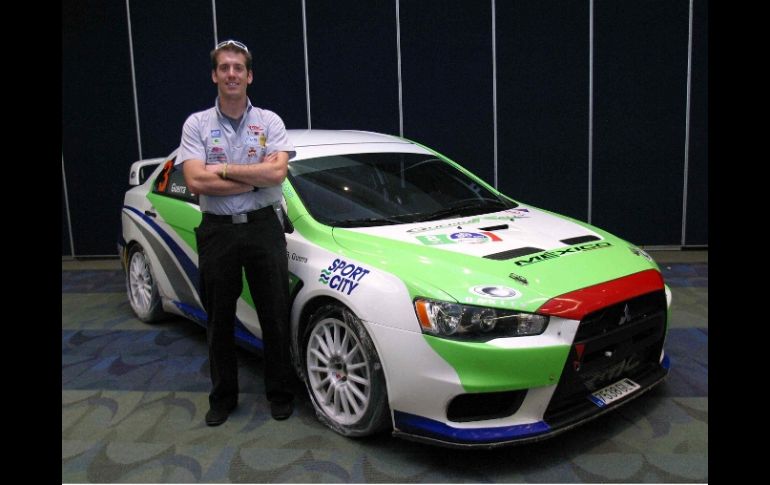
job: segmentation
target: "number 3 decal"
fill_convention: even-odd
[[[161,179],[156,189],[160,192],[165,192],[168,182],[170,172],[173,166],[173,160],[168,160],[165,165],[161,174]]]

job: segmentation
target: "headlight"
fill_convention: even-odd
[[[546,328],[549,320],[549,316],[493,308],[472,306],[449,302],[424,299],[416,299],[414,303],[417,316],[423,332],[441,337],[472,340],[488,340],[499,337],[511,337],[537,335],[542,333]]]

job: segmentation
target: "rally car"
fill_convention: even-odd
[[[394,136],[360,131],[288,130],[296,151],[283,186],[284,201],[273,209],[284,224],[290,273],[292,356],[320,420],[340,434],[356,438],[388,429],[398,436],[455,447],[491,447],[546,438],[580,424],[643,394],[666,377],[670,363],[663,349],[671,297],[658,266],[644,250],[591,225],[511,199],[442,154],[415,142]],[[197,196],[188,190],[173,151],[168,157],[134,162],[122,211],[122,236],[118,246],[124,263],[129,303],[139,319],[150,323],[172,313],[206,326],[206,315],[199,298],[195,228],[202,220]],[[262,345],[259,323],[246,281],[237,306],[236,337],[241,344],[259,350]]]

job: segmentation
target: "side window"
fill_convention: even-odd
[[[153,193],[159,194],[170,197],[193,203],[198,204],[198,195],[191,193],[185,182],[183,172],[180,168],[174,165],[176,157],[166,161],[163,168],[156,179],[153,184]]]

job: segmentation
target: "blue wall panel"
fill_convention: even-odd
[[[127,183],[130,163],[138,158],[138,147],[135,128],[125,3],[94,0],[68,0],[62,11],[62,153],[66,174],[76,254],[105,255],[117,254],[116,243],[120,228],[120,210]],[[70,253],[69,243],[65,246],[63,239],[63,252]]]
[[[492,62],[492,31],[491,4],[484,2],[470,2],[459,0],[430,0],[415,2],[400,2],[404,132],[406,137],[425,144],[450,157],[487,181],[493,183],[493,155]]]
[[[708,77],[708,3],[697,1],[694,5],[693,20],[693,41],[692,74],[689,149],[689,156],[685,245],[707,245],[709,241],[708,232]]]
[[[634,243],[652,245],[678,244],[681,239],[687,68],[688,0],[606,0],[595,2],[595,79],[593,223]]]
[[[249,97],[254,105],[276,112],[283,120],[287,128],[307,128],[307,108],[306,97],[301,2],[300,0],[263,0],[256,2],[246,2],[234,0],[218,0],[217,5],[217,26],[218,40],[236,39],[246,43],[252,54],[254,79],[248,91]]]
[[[527,1],[497,2],[497,37],[498,177],[500,190],[517,199],[543,208],[586,220],[588,207],[588,176],[589,36],[589,8],[587,2],[580,0],[553,2]]]
[[[593,170],[589,172],[589,0],[546,2],[531,0],[496,1],[494,45],[492,29],[492,1],[418,0],[386,0],[306,1],[310,106],[307,102],[302,0],[215,1],[130,0],[131,19],[123,1],[69,0],[62,7],[62,149],[76,255],[113,255],[120,226],[120,210],[130,164],[140,157],[164,156],[177,146],[185,117],[212,105],[217,92],[211,80],[209,53],[218,39],[236,38],[248,43],[255,59],[255,80],[248,92],[255,104],[277,112],[290,128],[307,128],[309,108],[313,128],[344,128],[399,133],[399,74],[397,33],[400,26],[401,82],[404,135],[436,149],[494,183],[494,119],[498,120],[498,188],[520,201],[586,220],[590,209],[593,223],[640,245],[708,245],[708,1],[694,0],[694,12],[689,157],[686,195],[684,191],[689,0],[594,0]],[[138,140],[130,53],[133,45],[141,149]],[[69,256],[70,250],[63,197],[62,253]],[[493,108],[493,44],[497,60],[497,114]],[[134,43],[129,43],[129,22]]]
[[[312,127],[324,129],[355,129],[384,132],[398,135],[399,128],[398,115],[397,46],[395,4],[392,0],[361,1],[355,0],[329,0],[307,2],[307,24]]]
[[[142,147],[144,158],[164,157],[179,145],[184,120],[192,113],[212,106],[217,93],[211,79],[211,66],[209,52],[214,47],[212,7],[210,2],[192,2],[185,0],[165,0],[161,2],[150,0],[133,1],[130,5]]]

